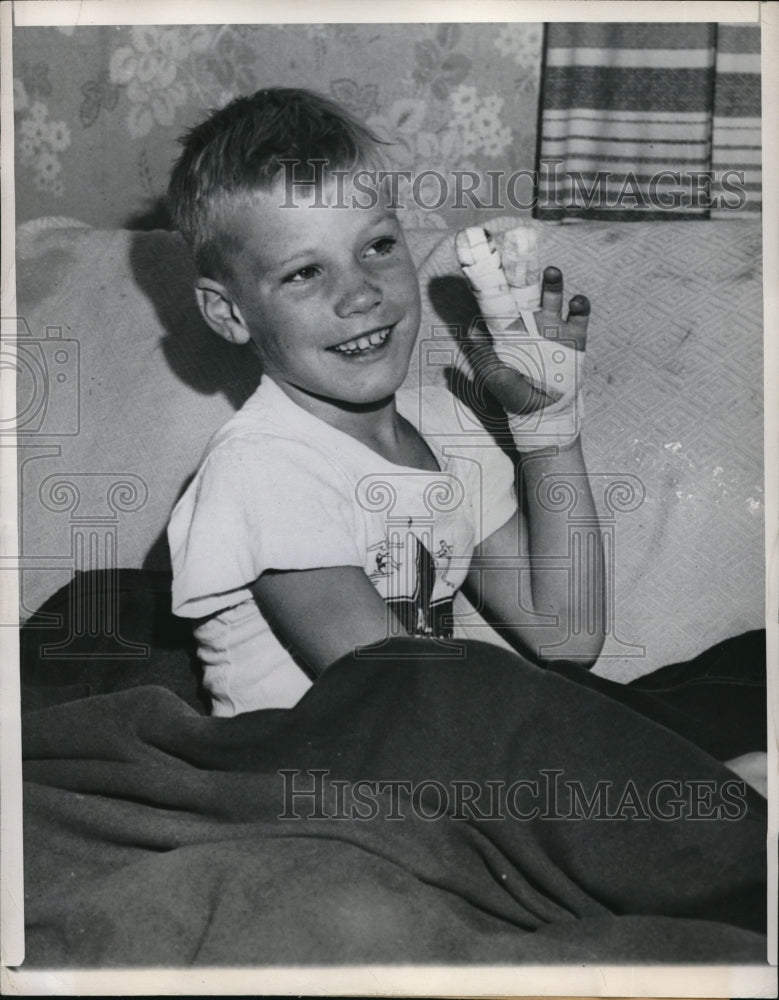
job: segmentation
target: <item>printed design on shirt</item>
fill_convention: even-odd
[[[401,542],[391,542],[386,538],[368,547],[368,552],[374,554],[375,564],[375,570],[369,574],[371,580],[375,583],[380,579],[389,577],[400,568],[401,564],[393,555],[393,551],[398,552],[402,547]]]
[[[455,585],[448,578],[448,573],[455,548],[444,540],[441,540],[438,550],[434,554],[434,558],[437,572],[440,574],[439,578],[448,588],[453,589]]]
[[[440,541],[434,555],[415,535],[407,534],[405,545],[399,540],[385,539],[369,547],[368,552],[372,553],[376,568],[370,575],[371,580],[379,589],[388,605],[409,634],[417,636],[431,636],[443,638],[453,638],[453,598],[454,584],[447,578],[455,548],[444,540]],[[437,582],[442,584],[450,591],[442,596],[434,597]]]

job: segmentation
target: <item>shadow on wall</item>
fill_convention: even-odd
[[[136,283],[152,304],[164,332],[161,344],[167,362],[178,377],[196,392],[206,395],[222,392],[235,410],[240,408],[258,386],[262,372],[259,360],[250,347],[231,345],[217,337],[204,322],[197,307],[193,291],[194,273],[188,249],[177,234],[156,230],[152,232],[134,232],[130,247],[130,266]]]
[[[194,272],[189,251],[178,234],[152,227],[154,216],[145,216],[151,231],[138,228],[130,235],[129,262],[134,281],[152,305],[163,332],[159,343],[167,363],[178,378],[191,389],[204,396],[223,395],[233,409],[238,410],[256,389],[262,373],[259,359],[250,347],[228,344],[212,332],[203,320],[197,307],[193,291]],[[171,564],[164,530],[154,542],[144,561],[144,569],[168,571]],[[189,483],[183,482],[179,495]]]
[[[164,195],[149,203],[147,208],[141,211],[130,214],[122,223],[122,228],[138,231],[163,230],[172,231],[174,228]]]

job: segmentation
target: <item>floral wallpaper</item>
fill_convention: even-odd
[[[148,226],[160,221],[158,206],[177,147],[176,138],[209,110],[263,86],[306,86],[336,98],[390,142],[386,157],[397,170],[474,171],[483,179],[489,171],[533,170],[543,29],[539,24],[306,24],[298,25],[112,26],[73,28],[16,28],[13,38],[17,221],[50,214],[72,217],[96,226]],[[406,210],[406,225],[444,226],[470,220],[479,210],[440,205],[436,177],[426,177]],[[481,202],[490,201],[486,183],[476,189]]]

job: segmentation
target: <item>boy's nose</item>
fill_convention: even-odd
[[[343,319],[355,313],[365,313],[382,302],[382,295],[380,287],[367,279],[363,274],[341,290],[336,303],[336,314]]]

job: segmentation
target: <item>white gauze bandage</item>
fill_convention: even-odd
[[[578,435],[583,412],[581,385],[583,353],[567,343],[544,337],[539,333],[534,312],[541,307],[541,291],[536,232],[528,227],[520,227],[504,234],[502,255],[484,228],[472,227],[458,232],[455,241],[455,249],[461,268],[471,287],[491,336],[496,354],[502,363],[519,371],[534,387],[547,395],[551,402],[539,409],[526,413],[508,414],[509,426],[518,448],[525,451],[570,443]]]

